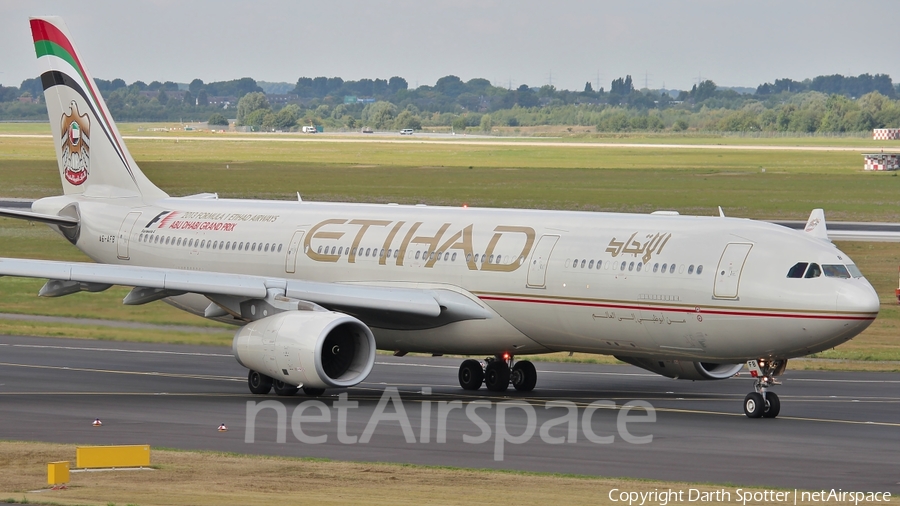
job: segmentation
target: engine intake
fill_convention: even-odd
[[[327,311],[287,311],[249,323],[236,332],[233,342],[233,350],[236,360],[243,366],[289,384],[313,388],[350,387],[362,382],[373,369],[376,347],[374,337],[370,329],[360,321],[346,314]]]
[[[616,357],[617,359],[627,363],[669,378],[695,380],[718,380],[730,378],[739,372],[744,364],[723,364],[703,362],[695,362],[661,358]]]

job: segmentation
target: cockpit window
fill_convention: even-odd
[[[847,264],[846,267],[853,278],[859,278],[863,277],[862,273],[861,272],[857,267],[855,264]]]
[[[833,264],[831,265],[825,264],[822,265],[823,272],[826,277],[849,278],[851,277],[850,273],[844,265],[840,264]]]
[[[787,275],[788,278],[802,278],[804,273],[809,263],[803,262],[799,262],[791,267]]]
[[[820,267],[817,263],[812,263],[806,271],[805,278],[815,278],[821,276],[822,272]]]

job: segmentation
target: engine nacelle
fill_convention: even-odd
[[[718,380],[730,378],[739,372],[744,364],[724,364],[686,361],[670,359],[657,359],[615,356],[617,359],[627,363],[669,378],[695,380]]]
[[[238,362],[245,367],[289,384],[313,388],[350,387],[362,382],[373,369],[376,347],[374,337],[370,329],[357,319],[345,314],[328,311],[287,311],[249,323],[236,332],[233,342],[233,353]]]

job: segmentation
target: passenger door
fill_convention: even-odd
[[[733,299],[738,298],[740,278],[745,262],[752,247],[751,243],[729,243],[726,247],[721,257],[717,268],[715,277],[714,294],[714,298]]]

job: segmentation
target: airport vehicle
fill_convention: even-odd
[[[606,354],[670,378],[714,381],[734,376],[746,362],[754,378],[754,390],[745,398],[744,411],[751,418],[778,416],[781,401],[770,389],[789,359],[834,347],[863,331],[879,313],[878,296],[850,259],[827,240],[823,211],[814,210],[804,232],[742,218],[683,216],[673,212],[633,214],[219,199],[214,193],[171,198],[137,168],[60,17],[32,18],[31,25],[55,144],[64,194],[35,201],[30,211],[3,210],[0,215],[47,223],[97,263],[0,258],[0,275],[48,278],[39,295],[55,298],[80,291],[98,292],[114,285],[133,286],[123,303],[140,304],[161,300],[199,316],[239,325],[232,346],[237,361],[247,368],[250,392],[319,395],[327,388],[351,387],[363,381],[372,369],[376,350],[489,356],[485,361],[463,360],[458,375],[462,389],[532,391],[538,379],[534,365],[516,356],[562,351]]]
[[[414,130],[410,128],[405,128],[407,129],[401,129],[400,131],[400,135],[413,135],[414,131]]]
[[[313,133],[313,134],[317,133],[317,127],[311,125],[309,126],[303,126],[302,128],[302,132],[305,133]]]

